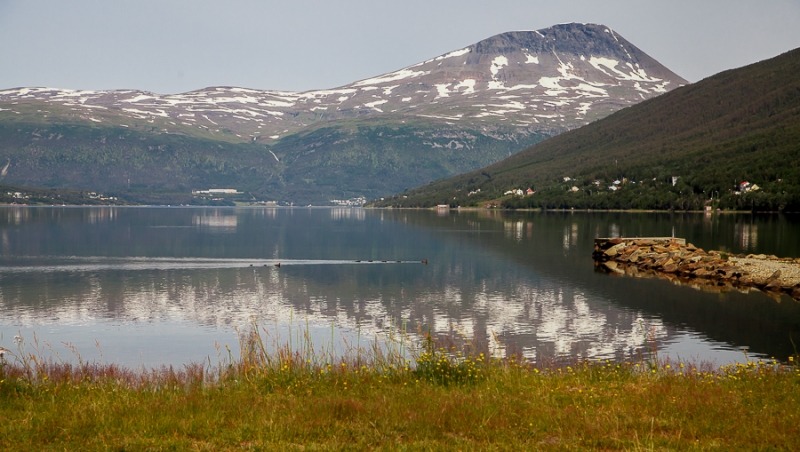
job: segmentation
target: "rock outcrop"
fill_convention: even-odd
[[[593,255],[598,269],[614,274],[623,274],[633,276],[657,276],[677,282],[695,285],[714,290],[739,289],[745,291],[754,288],[764,291],[772,295],[787,294],[796,300],[800,300],[800,259],[761,255],[735,255],[720,251],[705,251],[682,239],[668,238],[614,238],[610,239],[596,239]]]

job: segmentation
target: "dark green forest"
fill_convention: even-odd
[[[234,188],[249,194],[247,201],[290,201],[300,205],[325,203],[329,200],[381,196],[421,185],[442,177],[457,174],[495,162],[513,152],[547,138],[544,134],[519,135],[516,141],[492,138],[481,133],[426,121],[405,124],[389,121],[338,121],[288,136],[271,145],[256,143],[235,143],[173,133],[168,134],[142,127],[131,128],[93,124],[38,122],[0,111],[0,167],[10,164],[4,182],[30,187],[65,188],[111,192],[132,201],[149,204],[199,203],[190,194],[193,189]]]

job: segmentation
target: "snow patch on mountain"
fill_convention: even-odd
[[[498,72],[504,67],[508,65],[508,60],[505,56],[501,55],[494,58],[491,63],[490,67],[490,71],[492,75],[492,77],[496,79]]]
[[[419,77],[430,74],[430,71],[415,71],[408,69],[403,69],[398,71],[372,78],[360,81],[353,84],[353,86],[361,86],[372,85],[396,81],[411,78]]]
[[[125,99],[121,100],[121,102],[132,103],[134,103],[147,100],[155,99],[155,97],[149,95],[141,94],[129,99]]]
[[[659,82],[661,79],[649,77],[643,69],[634,69],[631,65],[631,72],[625,73],[616,68],[620,65],[620,61],[609,58],[591,56],[588,62],[596,69],[603,72],[609,76],[621,80],[647,82]]]
[[[580,103],[579,107],[576,109],[580,115],[585,116],[588,111],[591,107],[591,103],[585,102],[587,103]]]
[[[387,100],[380,100],[372,102],[368,103],[365,103],[364,106],[374,109],[380,112],[383,112],[383,110],[377,107],[388,102]]]
[[[465,79],[453,87],[453,91],[458,91],[464,88],[464,90],[459,92],[462,94],[471,94],[475,92],[476,80],[472,79]]]
[[[509,87],[505,87],[506,92],[507,91],[524,90],[531,90],[536,88],[540,85],[534,84],[518,84],[520,85],[516,85]]]
[[[467,54],[471,52],[470,48],[465,48],[460,50],[454,51],[436,58],[435,57],[434,61],[439,61],[450,58],[455,57],[466,55]]]

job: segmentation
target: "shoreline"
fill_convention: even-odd
[[[648,209],[580,209],[576,208],[572,209],[554,209],[532,208],[517,209],[474,207],[455,207],[441,210],[449,212],[454,211],[522,212],[541,212],[545,213],[549,212],[568,213],[574,212],[587,213],[695,213],[702,213],[710,216],[722,214],[788,214],[793,215],[800,214],[800,212],[788,211],[763,211],[741,210],[720,210],[711,212],[703,210],[670,210]],[[361,207],[365,209],[384,210],[418,210],[422,211],[426,210],[437,211],[437,206],[432,207]]]
[[[298,209],[312,209],[339,208],[373,210],[402,210],[425,211],[437,211],[436,207],[380,207],[321,205],[289,206],[268,206],[256,205],[234,206],[195,205],[151,204],[36,204],[32,205],[24,204],[6,204],[0,203],[0,208],[47,208],[70,207],[104,207],[163,208],[224,208],[228,209],[243,208]],[[509,209],[477,207],[458,207],[440,210],[448,212],[454,211],[501,212],[574,213],[637,213],[704,214],[708,216],[738,214],[759,215],[800,215],[800,212],[786,211],[719,210],[712,212],[700,210],[679,210],[637,209],[544,209],[540,208],[526,209]]]

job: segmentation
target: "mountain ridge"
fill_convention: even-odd
[[[245,188],[257,191],[260,196],[286,197],[292,190],[290,185],[317,198],[334,188],[369,196],[391,193],[385,191],[473,169],[478,165],[496,161],[542,139],[570,130],[686,83],[606,26],[590,24],[564,24],[536,31],[503,33],[402,69],[335,88],[297,93],[241,88],[211,87],[174,95],[161,95],[134,90],[80,91],[43,88],[20,88],[0,91],[0,122],[24,124],[17,137],[0,136],[0,156],[13,160],[8,182],[63,187],[53,176],[37,178],[38,164],[27,157],[27,179],[17,179],[19,155],[3,147],[3,140],[49,154],[56,147],[42,138],[64,134],[51,134],[47,129],[68,124],[94,129],[136,129],[150,141],[169,136],[186,136],[199,151],[225,144],[240,145],[275,160],[277,176],[268,184],[243,177]],[[299,137],[314,135],[313,130],[346,129],[355,140],[359,127],[416,128],[403,143],[416,156],[438,158],[446,146],[462,150],[424,180],[412,176],[406,162],[379,182],[397,181],[383,189],[369,187],[377,181],[364,176],[355,187],[346,180],[317,186],[315,180],[325,179],[323,167],[311,168],[307,178],[291,172],[290,163],[300,161],[315,152],[328,155],[329,160],[345,160],[350,167],[358,166],[358,160],[402,160],[402,156],[387,155],[387,141],[367,132],[359,147],[373,147],[371,155],[338,145],[343,140],[298,142]],[[152,189],[185,189],[187,183],[215,184],[214,178],[166,177],[156,180],[147,176]],[[120,183],[94,188],[125,190],[126,184]],[[493,139],[479,150],[474,144]],[[398,154],[401,146],[390,146]],[[85,146],[99,146],[85,141]]]

